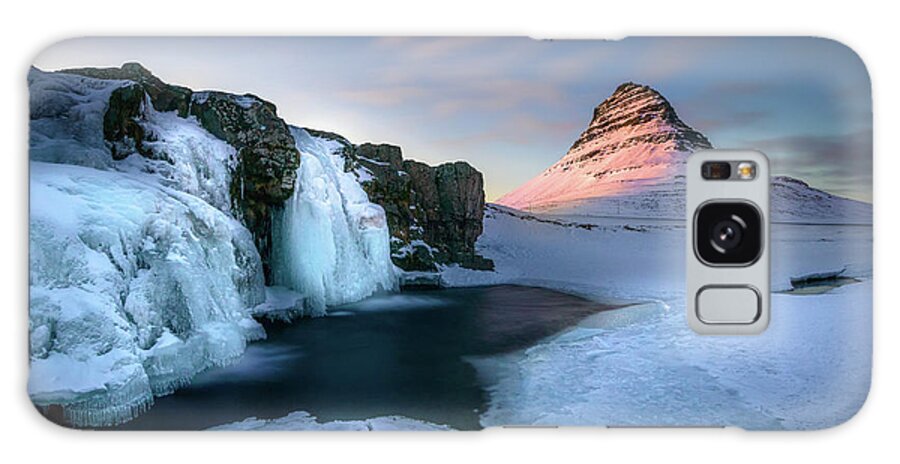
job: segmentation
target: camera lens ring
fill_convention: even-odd
[[[711,267],[745,267],[754,264],[762,254],[765,232],[761,214],[758,207],[749,201],[739,200],[712,200],[699,205],[694,214],[693,244],[694,252],[701,262]]]

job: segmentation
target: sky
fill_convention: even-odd
[[[356,143],[383,142],[401,146],[404,156],[434,164],[463,158],[484,173],[487,200],[494,200],[535,176],[563,156],[590,121],[592,110],[625,81],[649,85],[666,97],[684,122],[705,134],[716,148],[754,148],[769,155],[773,174],[796,176],[825,191],[865,201],[872,198],[872,126],[870,81],[864,65],[854,52],[833,40],[811,38],[628,38],[621,40],[535,40],[524,37],[464,38],[274,37],[252,38],[106,38],[74,38],[52,45],[37,56],[33,65],[45,70],[90,66],[107,67],[137,60],[166,82],[199,89],[255,94],[276,104],[279,115],[291,124],[336,132]]]

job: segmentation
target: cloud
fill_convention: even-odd
[[[873,173],[873,140],[871,128],[844,135],[802,135],[746,140],[746,146],[761,150],[771,157],[774,174],[787,174],[799,177],[815,186],[829,186],[825,189],[831,192],[869,201],[871,197]]]
[[[488,39],[482,38],[449,37],[437,38],[413,37],[389,37],[374,39],[373,44],[376,49],[388,52],[394,52],[413,60],[437,60],[462,55],[466,52],[484,46]]]
[[[493,79],[481,81],[461,82],[455,85],[447,86],[442,93],[436,92],[431,107],[433,115],[445,117],[465,112],[473,114],[502,112],[517,109],[534,111],[533,105],[553,106],[558,104],[565,98],[558,86],[543,82],[512,79]]]
[[[413,86],[391,86],[393,87],[370,88],[363,89],[343,90],[336,93],[337,97],[349,103],[355,103],[373,106],[394,106],[409,103],[420,98],[427,97],[429,93],[425,88]]]
[[[763,104],[769,96],[776,101],[783,95],[784,89],[778,89],[775,85],[746,80],[734,80],[723,82],[707,82],[691,96],[673,103],[680,116],[690,125],[703,132],[722,131],[734,129],[741,130],[758,127],[772,121],[775,114],[772,105]],[[707,137],[715,134],[706,133]]]
[[[435,144],[456,149],[474,148],[480,145],[501,143],[516,146],[532,146],[536,144],[546,145],[548,140],[575,140],[580,130],[584,128],[580,122],[560,120],[551,120],[528,114],[520,114],[487,126],[475,133],[462,136],[446,136],[432,140]],[[559,145],[562,152],[552,154],[556,156],[562,156],[567,145]]]
[[[728,112],[716,111],[719,115],[712,118],[709,112],[699,111],[693,107],[689,114],[694,114],[703,115],[699,118],[692,118],[690,125],[703,132],[720,130],[738,128],[745,128],[757,125],[768,120],[771,116],[771,112],[759,110],[735,111]]]

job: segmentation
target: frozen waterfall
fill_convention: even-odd
[[[196,121],[157,111],[145,102],[141,122],[148,135],[152,159],[137,154],[114,161],[103,138],[103,122],[110,93],[129,82],[93,79],[64,73],[46,73],[34,69],[29,75],[30,95],[29,341],[31,358],[28,393],[38,407],[63,406],[62,421],[79,427],[103,427],[128,421],[153,404],[153,397],[170,393],[207,368],[227,364],[242,354],[247,342],[264,337],[263,328],[251,318],[250,309],[265,298],[261,259],[248,230],[230,214],[228,189],[235,150],[200,127]]]
[[[272,260],[273,279],[275,284],[291,288],[303,294],[305,298],[304,312],[308,315],[324,315],[326,307],[358,301],[380,291],[389,291],[397,288],[398,283],[390,257],[389,234],[384,210],[379,206],[368,201],[368,197],[352,173],[343,172],[343,159],[338,151],[341,146],[337,142],[312,136],[305,130],[291,127],[291,131],[301,155],[295,192],[275,216],[273,227],[274,246]]]
[[[61,405],[64,423],[82,427],[103,427],[127,422],[152,405],[155,396],[169,394],[209,367],[227,364],[242,354],[248,342],[266,336],[253,316],[266,297],[261,260],[249,230],[232,214],[230,189],[237,154],[234,148],[206,131],[195,119],[157,111],[146,98],[138,122],[145,131],[147,152],[113,160],[102,132],[110,95],[129,81],[95,79],[66,73],[47,73],[34,69],[30,74],[30,149],[29,312],[30,368],[28,391],[33,402],[45,411]],[[311,137],[305,130],[292,129],[302,156],[295,194],[275,216],[276,247],[273,265],[276,283],[302,293],[304,314],[319,315],[329,306],[360,300],[378,291],[396,288],[384,211],[370,201],[352,173],[344,173],[336,142]]]

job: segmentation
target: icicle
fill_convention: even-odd
[[[70,404],[63,406],[64,418],[69,424],[79,427],[108,427],[121,424],[135,418],[153,405],[153,396],[150,390],[147,377],[143,375],[137,375],[121,386],[112,389],[83,401]]]

